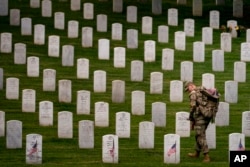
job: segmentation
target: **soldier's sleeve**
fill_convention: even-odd
[[[191,92],[189,96],[190,100],[190,113],[189,120],[192,121],[194,120],[193,115],[196,110],[196,96],[195,92]]]

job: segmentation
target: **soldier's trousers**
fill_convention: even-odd
[[[195,150],[199,152],[203,152],[203,154],[208,153],[209,151],[206,139],[206,131],[208,124],[206,123],[198,125],[196,125],[194,126],[195,134],[196,143]]]

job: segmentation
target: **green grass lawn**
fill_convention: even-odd
[[[9,9],[17,8],[21,10],[21,17],[31,17],[33,25],[43,23],[46,27],[46,45],[33,45],[33,36],[21,36],[21,26],[9,26],[9,16],[0,16],[0,32],[10,32],[13,36],[13,44],[21,42],[27,45],[27,56],[38,56],[40,61],[40,76],[36,78],[27,77],[26,70],[26,65],[14,65],[14,52],[8,54],[0,53],[0,66],[4,71],[4,89],[0,91],[0,110],[5,112],[5,120],[20,120],[23,124],[23,144],[21,149],[6,149],[6,137],[0,137],[0,166],[27,166],[25,162],[26,135],[33,133],[41,134],[43,138],[42,166],[162,166],[190,166],[225,167],[229,166],[228,159],[228,137],[230,133],[241,132],[241,118],[242,112],[250,110],[250,70],[249,63],[246,63],[247,75],[245,83],[239,83],[238,96],[238,103],[230,105],[230,126],[216,128],[216,149],[210,149],[211,162],[207,164],[202,163],[202,158],[194,159],[187,157],[187,153],[193,151],[194,141],[194,132],[191,132],[191,138],[181,138],[181,145],[180,164],[163,164],[163,156],[164,134],[175,133],[175,113],[179,111],[189,111],[188,94],[184,94],[184,102],[176,103],[170,102],[169,97],[170,80],[180,80],[180,62],[185,61],[192,61],[193,47],[193,42],[201,40],[201,33],[202,27],[209,26],[209,10],[220,10],[220,23],[226,25],[227,20],[237,20],[239,25],[249,27],[249,18],[232,18],[232,5],[229,0],[225,0],[227,4],[223,7],[214,5],[215,1],[211,0],[203,1],[203,17],[192,17],[192,4],[189,0],[186,6],[176,5],[176,0],[163,0],[162,15],[154,16],[151,11],[151,1],[140,3],[134,0],[124,0],[123,13],[112,13],[112,1],[104,2],[93,0],[94,6],[94,14],[108,14],[108,33],[96,32],[96,19],[84,21],[82,11],[70,11],[70,1],[61,2],[57,0],[53,0],[53,13],[59,11],[65,12],[65,28],[69,20],[79,20],[79,39],[67,39],[67,30],[58,30],[54,29],[53,17],[49,18],[41,18],[41,9],[30,9],[28,0],[16,0],[9,3]],[[145,108],[146,114],[142,116],[131,115],[131,137],[127,139],[119,139],[119,164],[102,164],[102,135],[115,134],[115,113],[121,111],[131,112],[131,92],[135,90],[143,90],[146,94],[146,104]],[[202,73],[213,73],[215,77],[215,84],[222,94],[221,101],[224,101],[224,81],[234,80],[233,69],[235,61],[240,61],[240,44],[246,41],[246,33],[242,32],[241,37],[232,39],[232,53],[225,53],[225,72],[212,72],[212,50],[220,48],[220,36],[221,30],[213,30],[213,45],[205,45],[205,63],[194,63],[194,82],[201,85]],[[179,8],[179,27],[169,26],[169,43],[165,44],[156,42],[156,61],[151,63],[144,63],[144,82],[130,82],[130,65],[133,60],[144,60],[143,49],[145,40],[157,40],[157,25],[167,25],[167,8]],[[82,120],[94,120],[94,104],[99,101],[104,101],[109,103],[110,126],[106,128],[95,127],[95,149],[78,149],[78,122]],[[138,149],[138,138],[139,122],[144,121],[151,121],[151,104],[158,101],[166,103],[167,109],[167,125],[163,128],[155,128],[155,149]],[[186,37],[186,51],[175,51],[174,70],[170,71],[162,71],[161,66],[161,53],[164,48],[174,48],[174,32],[184,30],[184,18],[195,18],[195,37]],[[61,79],[68,79],[72,81],[72,103],[59,103],[58,98],[58,92],[43,92],[42,87],[42,71],[48,68],[57,70],[57,82]],[[61,62],[61,56],[57,58],[48,57],[48,35],[60,35],[60,47],[67,44],[74,45],[75,50],[74,67],[62,67]],[[126,30],[130,28],[138,29],[139,49],[126,49],[126,68],[113,68],[113,48],[118,46],[126,47]],[[73,113],[73,139],[58,139],[57,134],[57,114],[61,111],[69,111]],[[38,109],[39,101],[50,100],[54,105],[54,126],[46,127],[39,126]],[[78,90],[91,90],[91,115],[76,115],[76,96]],[[21,94],[23,89],[34,89],[36,93],[36,113],[22,113]],[[5,80],[9,77],[16,77],[20,79],[20,89],[19,100],[6,100],[5,95]],[[124,103],[111,103],[112,80],[124,80],[126,84],[126,97]],[[107,72],[107,91],[103,93],[93,93],[93,74],[94,70],[103,70]],[[163,72],[164,78],[163,93],[159,95],[150,94],[150,72]],[[90,62],[90,79],[76,79],[76,62],[77,58],[87,58]],[[93,27],[94,40],[92,48],[81,48],[81,29],[84,25]],[[101,37],[110,39],[110,60],[98,60],[98,41]],[[153,35],[148,35],[141,34],[141,16],[153,16],[153,22]],[[116,22],[123,23],[123,41],[118,41],[111,40],[111,24]],[[126,7],[130,5],[136,5],[138,9],[138,23],[126,23]],[[244,1],[244,15],[249,16],[249,10],[250,2]],[[245,146],[249,151],[250,140],[247,136]],[[91,1],[82,0],[82,3]]]

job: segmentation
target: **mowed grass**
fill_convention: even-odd
[[[163,0],[162,15],[152,15],[151,8],[151,2],[141,3],[131,0],[124,1],[122,13],[112,13],[112,1],[104,2],[93,0],[95,20],[84,20],[82,11],[70,11],[70,1],[62,2],[58,0],[53,1],[53,13],[59,11],[65,12],[65,30],[54,30],[54,18],[41,18],[41,9],[33,9],[29,7],[29,0],[10,1],[9,8],[21,9],[21,17],[31,17],[33,25],[43,23],[46,27],[46,45],[33,45],[33,36],[21,36],[21,26],[9,26],[9,16],[0,16],[0,32],[10,32],[13,36],[13,45],[20,42],[27,44],[27,56],[38,56],[40,61],[40,76],[36,78],[26,77],[27,65],[14,65],[14,52],[8,54],[0,53],[0,66],[4,71],[4,89],[0,91],[0,110],[5,112],[5,121],[14,120],[20,120],[23,125],[23,143],[21,149],[6,149],[6,137],[0,137],[0,166],[27,166],[25,162],[26,142],[26,135],[33,133],[41,134],[43,138],[42,166],[48,167],[53,166],[192,166],[223,167],[229,166],[228,159],[228,137],[230,133],[241,132],[241,112],[250,110],[250,79],[249,75],[250,69],[248,61],[246,65],[247,71],[246,82],[238,84],[238,103],[230,105],[230,126],[216,128],[216,149],[210,149],[211,162],[207,164],[202,163],[202,158],[194,159],[187,157],[187,153],[193,151],[194,141],[194,132],[191,132],[191,137],[181,139],[181,155],[179,164],[163,164],[163,138],[165,134],[175,133],[175,113],[181,111],[189,111],[188,94],[184,94],[183,102],[179,103],[169,102],[169,88],[171,80],[180,80],[180,62],[185,61],[192,61],[193,47],[193,42],[201,40],[202,27],[209,26],[209,10],[220,10],[220,23],[226,25],[227,20],[236,19],[239,25],[249,27],[249,18],[246,17],[242,19],[232,17],[232,4],[228,0],[226,6],[214,6],[214,0],[205,1],[203,5],[203,17],[192,17],[192,2],[188,1],[186,6],[178,5],[172,0]],[[119,164],[108,164],[102,163],[102,136],[108,134],[115,134],[115,113],[122,111],[131,112],[131,92],[135,90],[145,91],[146,97],[145,116],[131,116],[131,137],[127,139],[119,139]],[[221,30],[213,30],[213,45],[205,45],[205,63],[194,63],[194,82],[201,85],[202,73],[213,73],[215,77],[215,84],[222,94],[221,101],[224,101],[224,81],[234,80],[234,62],[240,61],[240,44],[246,41],[246,34],[243,30],[241,37],[232,39],[232,52],[225,54],[225,72],[212,72],[212,50],[220,48],[220,36]],[[130,77],[131,60],[144,60],[144,40],[157,40],[157,26],[162,25],[167,25],[167,10],[173,7],[179,10],[179,26],[169,26],[169,43],[164,44],[156,42],[156,61],[151,63],[144,63],[144,82],[131,82]],[[103,128],[95,127],[95,149],[79,149],[78,142],[78,122],[82,120],[94,120],[94,103],[100,101],[109,102],[110,127]],[[151,106],[153,102],[165,102],[167,107],[167,125],[163,128],[155,128],[155,144],[154,149],[138,149],[138,140],[139,122],[144,121],[151,121]],[[195,18],[195,37],[186,37],[186,51],[175,50],[174,71],[162,71],[161,66],[161,55],[164,48],[174,48],[174,32],[184,30],[184,18]],[[43,70],[48,68],[55,69],[57,82],[61,79],[68,79],[72,81],[72,103],[59,103],[58,98],[58,91],[45,93],[42,89],[42,78]],[[68,44],[73,45],[75,50],[74,67],[63,67],[61,57],[57,58],[48,57],[48,35],[60,35],[60,46]],[[137,29],[139,34],[139,49],[126,49],[126,68],[113,68],[113,47],[126,47],[126,30],[131,28]],[[61,111],[69,111],[73,113],[73,139],[59,139],[57,135],[57,114]],[[39,126],[38,109],[39,102],[46,100],[52,101],[54,105],[54,126],[46,127]],[[91,115],[76,115],[76,94],[78,90],[91,90]],[[36,93],[36,113],[23,113],[21,107],[21,94],[23,89],[34,89]],[[7,77],[16,77],[20,79],[19,100],[7,100],[5,94],[5,83]],[[124,103],[112,103],[112,81],[118,79],[126,82],[126,97]],[[107,91],[103,93],[93,93],[93,74],[95,70],[103,70],[107,72]],[[164,75],[163,94],[150,94],[150,72],[162,72]],[[77,58],[87,58],[90,62],[90,79],[76,79],[76,62]],[[85,26],[91,26],[94,30],[93,48],[81,48],[81,28]],[[110,60],[98,60],[98,41],[102,38],[110,39]],[[108,14],[108,32],[102,33],[96,31],[96,14]],[[75,39],[68,39],[67,34],[67,23],[70,19],[79,21],[79,37]],[[153,16],[153,35],[145,35],[141,33],[142,16]],[[111,24],[116,22],[123,23],[123,41],[115,41],[111,39]],[[126,23],[126,7],[130,5],[136,5],[138,9],[138,23]],[[250,3],[244,1],[244,16],[248,16]],[[246,138],[245,148],[249,151],[250,143],[249,137]]]

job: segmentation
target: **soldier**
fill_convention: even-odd
[[[189,119],[191,123],[191,129],[194,130],[195,130],[195,138],[196,142],[195,151],[194,153],[188,153],[188,156],[191,157],[198,158],[201,151],[204,155],[204,159],[203,162],[210,162],[209,151],[206,139],[206,130],[211,119],[209,118],[204,117],[202,113],[201,112],[202,107],[199,107],[199,105],[203,103],[202,95],[200,91],[206,88],[202,87],[199,87],[194,84],[195,83],[190,82],[186,82],[184,86],[185,90],[185,92],[188,92],[189,93],[190,103],[190,114]]]

